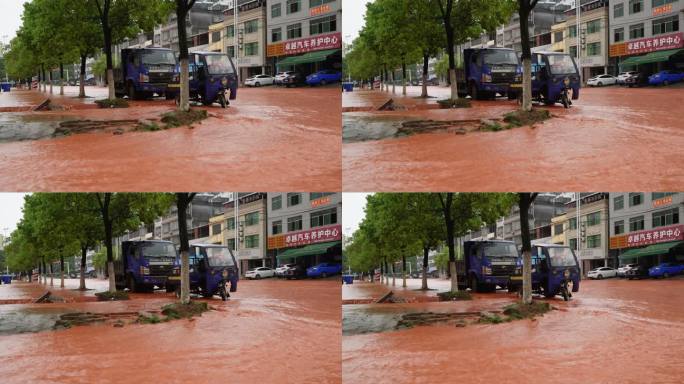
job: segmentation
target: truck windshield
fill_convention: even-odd
[[[143,245],[142,252],[143,257],[148,258],[176,258],[176,253],[175,249],[173,245],[169,243],[158,243],[155,242],[151,243],[147,243]]]
[[[176,60],[174,54],[170,51],[152,50],[144,52],[142,56],[142,60],[143,64],[152,65],[176,65]]]
[[[229,248],[225,247],[210,247],[206,248],[206,252],[209,265],[214,267],[235,266],[234,261],[231,253]]]
[[[484,57],[484,64],[495,65],[519,65],[518,59],[514,51],[502,50],[492,50],[487,52]]]
[[[209,74],[215,75],[226,74],[232,74],[234,73],[232,65],[230,59],[227,55],[207,55],[206,60]]]
[[[517,250],[514,244],[508,243],[490,243],[485,246],[484,252],[487,257],[512,257],[517,258],[518,254]]]
[[[576,69],[572,57],[568,55],[549,55],[548,58],[550,69],[551,74],[559,75],[566,74],[576,74]]]
[[[548,253],[550,258],[550,262],[551,266],[557,267],[561,267],[576,266],[576,262],[573,253],[571,249],[567,247],[548,247]]]

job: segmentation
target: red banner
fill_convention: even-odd
[[[341,32],[312,36],[307,38],[286,42],[284,45],[284,51],[285,55],[290,55],[309,52],[312,51],[341,48]]]
[[[684,47],[684,40],[682,31],[677,33],[665,34],[637,40],[628,42],[626,44],[626,54],[629,55],[644,53],[662,50],[676,49]]]
[[[304,231],[284,235],[285,241],[285,247],[293,247],[315,243],[341,240],[341,225],[332,225],[334,226],[319,227]]]
[[[667,226],[638,232],[626,235],[627,240],[626,247],[635,247],[665,242],[684,240],[684,225],[675,225],[671,226]]]

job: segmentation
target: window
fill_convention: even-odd
[[[569,48],[569,52],[570,56],[575,57],[577,57],[577,46],[570,46]]]
[[[226,52],[230,57],[235,58],[235,46],[227,46],[226,48]]]
[[[577,239],[575,238],[571,239],[569,239],[569,244],[568,244],[571,249],[576,250],[577,248]]]
[[[299,0],[287,0],[286,8],[287,10],[287,14],[290,14],[298,12],[301,8],[301,1]]]
[[[231,38],[235,36],[234,30],[235,32],[234,25],[228,25],[226,29],[226,36],[227,38]]]
[[[271,16],[272,18],[276,18],[281,16],[281,3],[279,3],[271,5]]]
[[[212,43],[217,42],[219,42],[221,39],[221,32],[219,31],[217,31],[212,33]]]
[[[259,222],[259,213],[258,211],[256,212],[252,212],[245,215],[245,225],[248,226],[257,225]]]
[[[555,43],[563,41],[564,37],[563,35],[563,31],[559,31],[554,33],[554,41]]]
[[[577,220],[576,218],[573,218],[569,219],[569,229],[577,229]]]
[[[258,42],[251,42],[249,43],[245,43],[244,48],[244,55],[247,56],[258,56],[259,44]]]
[[[259,27],[258,23],[258,19],[253,19],[255,20],[250,20],[245,22],[244,24],[245,34],[255,33],[257,32]]]
[[[277,210],[282,208],[282,197],[283,196],[279,195],[272,198],[272,210]]]
[[[310,20],[310,35],[323,34],[321,33],[336,32],[336,15],[332,15],[326,17]]]
[[[619,28],[614,30],[614,42],[619,42],[624,41],[624,28]]]
[[[259,248],[259,235],[257,234],[255,235],[251,235],[245,236],[245,248]]]
[[[301,193],[288,193],[287,195],[288,203],[288,207],[293,206],[299,205],[302,202]]]
[[[275,28],[271,30],[271,41],[273,42],[277,42],[282,40],[282,28]]]
[[[643,193],[630,193],[629,196],[629,205],[630,207],[639,205],[643,203]]]
[[[587,226],[593,226],[597,225],[601,223],[601,212],[594,212],[587,215]]]
[[[654,200],[662,199],[662,198],[673,195],[678,194],[675,192],[662,192],[660,193],[652,193],[651,199]]]
[[[617,235],[624,233],[624,228],[625,230],[624,224],[624,220],[619,220],[614,223],[614,234]]]
[[[328,225],[337,223],[337,208],[333,208],[322,211],[316,212],[311,213],[310,218],[310,227],[312,228],[320,226]]]
[[[652,0],[652,8],[654,8],[667,4],[676,2],[678,0]]]
[[[297,23],[297,24],[288,25],[287,28],[287,38],[290,39],[299,38],[302,36],[301,23]]]
[[[629,224],[630,232],[635,231],[643,230],[644,228],[644,216],[637,216],[639,217],[634,217],[629,219]]]
[[[282,233],[282,220],[280,220],[272,222],[272,234],[275,235]]]
[[[568,36],[571,37],[576,37],[577,35],[577,30],[576,25],[573,25],[568,28]]]
[[[679,15],[668,17],[655,20],[652,21],[652,34],[654,35],[672,32],[679,31]]]
[[[679,223],[679,207],[670,209],[658,212],[654,212],[652,215],[652,228],[668,225],[677,224]]]
[[[613,8],[614,8],[614,18],[618,18],[624,16],[624,4],[622,3],[618,3],[620,4],[615,4]]]
[[[613,201],[614,206],[614,210],[619,210],[624,208],[624,196],[617,196],[619,197],[615,197]]]
[[[233,238],[229,238],[231,239],[227,239],[226,244],[226,246],[230,249],[234,250],[235,248],[235,239]]]
[[[294,217],[288,218],[288,232],[297,231],[302,229],[302,215]]]
[[[587,34],[591,34],[596,33],[601,31],[601,20],[597,19],[587,22],[586,26]]]
[[[643,0],[630,0],[629,3],[629,13],[632,14],[641,12],[643,9]]]
[[[211,228],[212,228],[212,235],[217,235],[221,233],[221,224],[219,223],[217,224],[213,224]]]
[[[323,193],[311,193],[309,194],[309,198],[310,200],[314,200],[319,199],[326,196],[332,195],[335,193],[333,192],[325,192]]]
[[[644,37],[644,25],[645,24],[641,23],[640,24],[632,25],[629,28],[629,33],[630,39],[640,38]]]
[[[602,235],[599,234],[595,235],[587,236],[587,248],[600,248],[601,246],[601,236]]]
[[[591,43],[587,43],[587,56],[596,56],[601,54],[601,43],[599,42],[595,42]]]
[[[334,2],[336,0],[310,0],[309,5],[310,3],[310,8],[311,8],[322,5],[328,3]]]
[[[563,225],[564,224],[558,224],[554,225],[554,235],[559,235],[563,233],[564,232]]]

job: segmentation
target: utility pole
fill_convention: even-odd
[[[581,40],[581,0],[575,0],[576,12],[576,31],[577,53],[577,64],[579,67],[580,84],[584,83],[583,82],[583,71],[581,63],[581,51],[582,47]]]

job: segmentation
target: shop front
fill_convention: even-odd
[[[684,261],[684,225],[672,225],[611,237],[610,242],[610,248],[618,250],[618,257],[621,265],[635,263],[649,267],[665,262],[680,262]]]
[[[261,248],[247,248],[243,249],[239,249],[237,258],[239,262],[240,271],[243,276],[245,272],[254,268],[261,267],[271,267],[271,260],[267,258],[263,258]]]
[[[610,56],[616,60],[621,72],[629,70],[637,71],[649,75],[662,70],[669,69],[684,69],[684,34],[681,32],[676,32],[614,44],[610,46]]]
[[[605,257],[605,253],[603,249],[597,248],[590,248],[588,249],[581,249],[579,253],[579,257],[581,261],[582,265],[582,270],[586,276],[587,272],[599,267],[610,266],[609,260]]]
[[[268,244],[269,254],[275,258],[275,265],[282,265],[288,263],[295,263],[307,268],[322,262],[341,263],[342,252],[341,251],[341,225],[334,225],[314,228],[302,231],[272,236],[268,238]]]
[[[342,41],[340,32],[312,36],[305,38],[272,44],[268,45],[267,54],[268,58],[272,61],[272,65],[276,68],[276,72],[291,71],[296,71],[305,76],[320,70],[329,69],[341,70],[342,58],[341,48]]]

